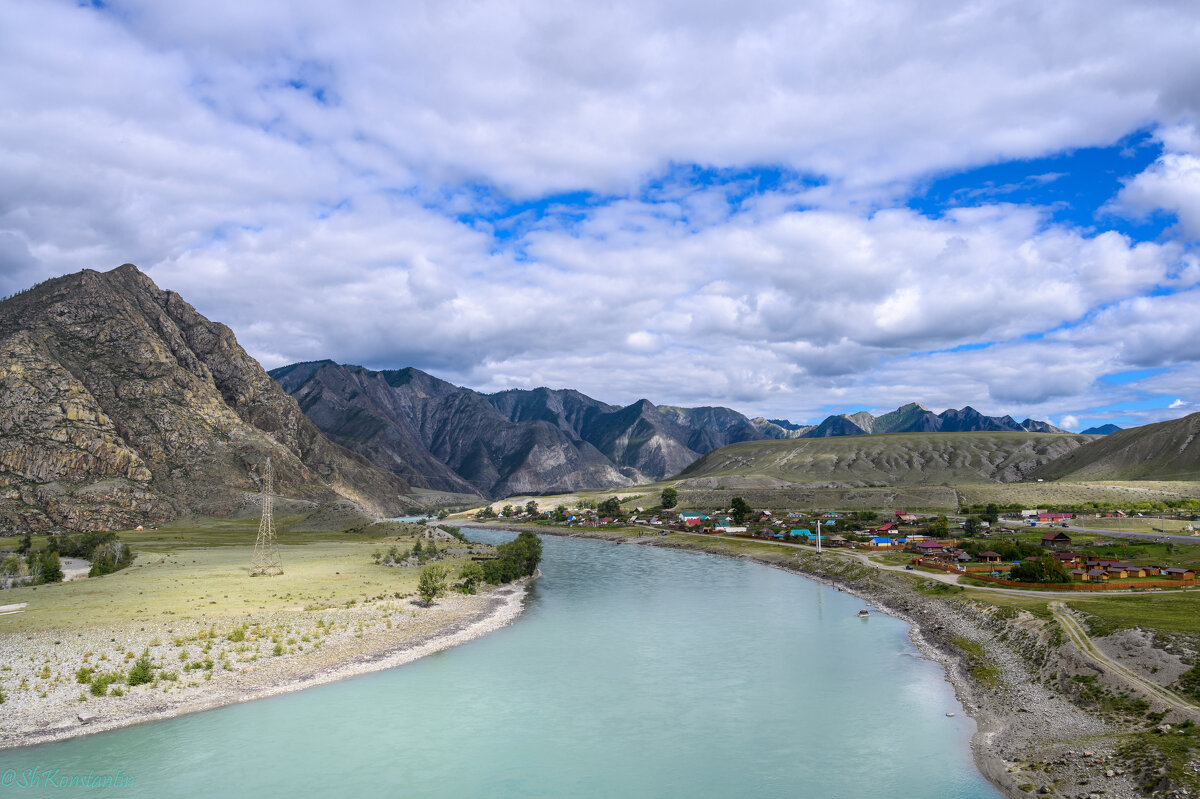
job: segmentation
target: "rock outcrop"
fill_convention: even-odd
[[[0,303],[0,533],[60,528],[78,530],[112,529],[165,520],[184,514],[222,515],[244,507],[245,493],[258,491],[258,472],[270,456],[279,493],[320,503],[344,496],[373,513],[398,511],[409,488],[403,480],[330,442],[237,342],[230,328],[206,319],[176,293],[161,290],[132,264],[104,273],[88,270],[51,280]]]

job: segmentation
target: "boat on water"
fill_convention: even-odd
[[[869,616],[869,612],[867,609],[863,609],[857,612],[857,617],[861,618],[865,618]]]

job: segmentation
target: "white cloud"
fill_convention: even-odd
[[[1168,405],[1168,408],[1173,410],[1185,407],[1189,403],[1185,403],[1181,398],[1177,398]]]
[[[842,3],[724,5],[623,0],[614,4],[416,2],[347,7],[326,3],[114,2],[103,12],[69,3],[12,0],[0,14],[0,295],[54,274],[133,261],[234,330],[269,365],[327,356],[379,367],[414,364],[484,388],[543,384],[578,387],[602,399],[733,404],[753,412],[807,419],[834,403],[974,405],[988,413],[1056,413],[1104,404],[1096,378],[1114,369],[1200,361],[1195,313],[1200,271],[1193,249],[1169,236],[1153,244],[1049,222],[1044,210],[997,203],[926,217],[892,200],[944,171],[1105,143],[1155,125],[1166,153],[1127,183],[1119,201],[1126,211],[1170,210],[1188,233],[1200,230],[1194,119],[1200,13],[1188,6],[1111,3],[861,3],[852,16]],[[791,180],[731,210],[733,187],[664,179],[649,203],[636,199],[647,180],[693,164],[719,169],[776,166],[824,177],[819,186]],[[529,198],[574,189],[605,197],[567,222],[529,213],[510,240],[470,215],[504,205],[496,191]]]
[[[1155,212],[1166,212],[1176,216],[1180,233],[1193,240],[1200,240],[1200,148],[1193,152],[1166,152],[1144,171],[1127,181],[1113,205],[1114,210],[1131,212],[1142,217]],[[1178,142],[1179,135],[1176,131],[1168,140]],[[1193,132],[1191,139],[1196,140]]]
[[[1058,425],[1060,427],[1064,429],[1077,431],[1080,427],[1078,418],[1071,415],[1067,415],[1062,417]]]

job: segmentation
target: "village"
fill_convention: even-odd
[[[542,511],[528,505],[522,511],[507,506],[503,515],[582,528],[634,527],[664,535],[672,532],[764,540],[817,549],[848,549],[870,554],[875,559],[911,570],[934,570],[962,575],[970,583],[1074,590],[1177,588],[1195,585],[1200,547],[1113,539],[1082,530],[1065,530],[1082,519],[1083,513],[1037,509],[1014,509],[1001,516],[994,507],[958,521],[944,515],[920,514],[903,510],[880,513],[869,511],[769,511],[735,507],[711,512],[651,508],[623,509],[612,499],[595,507]],[[1090,519],[1129,518],[1125,512],[1087,513]]]

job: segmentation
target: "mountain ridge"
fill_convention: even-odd
[[[457,491],[470,490],[490,499],[518,493],[549,493],[651,482],[678,473],[709,452],[740,442],[906,432],[971,431],[1064,432],[1046,422],[1016,422],[1010,417],[987,417],[970,406],[937,414],[914,402],[877,417],[865,411],[828,417],[818,425],[797,425],[782,419],[751,418],[722,406],[685,407],[655,404],[644,398],[625,406],[611,405],[572,389],[509,389],[489,394],[454,385],[413,367],[381,371],[324,360],[287,365],[269,372],[331,439],[417,486]]]
[[[1122,430],[1097,438],[1066,456],[1040,467],[1031,476],[1037,478],[1068,481],[1097,480],[1200,480],[1200,412],[1181,418]]]

